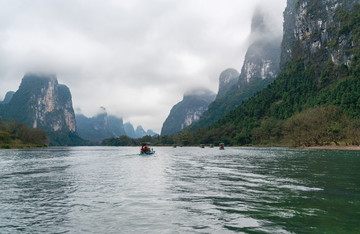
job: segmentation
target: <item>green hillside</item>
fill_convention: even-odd
[[[214,143],[222,141],[228,144],[238,145],[255,144],[275,144],[299,146],[330,144],[334,143],[355,144],[360,144],[360,50],[359,46],[360,34],[360,8],[358,4],[351,13],[343,10],[338,10],[336,16],[340,23],[338,28],[332,28],[335,38],[339,38],[343,35],[350,36],[354,46],[349,53],[353,54],[350,66],[336,65],[330,60],[323,64],[316,61],[305,60],[305,52],[300,50],[296,51],[296,44],[290,63],[285,71],[281,73],[275,81],[266,88],[208,128],[204,128],[190,133],[184,133],[181,137],[189,139],[195,144],[202,143]],[[334,49],[340,43],[335,40],[329,45]],[[321,57],[321,50],[319,56]]]
[[[0,148],[4,149],[13,148],[24,148],[41,147],[45,147],[49,144],[49,140],[45,132],[39,129],[35,129],[31,128],[24,124],[21,124],[15,121],[3,122],[0,116]]]
[[[199,121],[193,123],[190,127],[191,130],[197,129],[201,127],[209,126],[213,124],[222,117],[251,97],[256,93],[260,91],[275,80],[270,78],[269,78],[264,80],[259,79],[255,80],[248,84],[243,88],[239,89],[235,86],[230,90],[229,90],[227,94],[217,99],[209,105],[208,110],[204,112]]]

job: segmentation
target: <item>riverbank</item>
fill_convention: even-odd
[[[14,141],[9,144],[1,144],[1,141],[0,144],[0,149],[21,149],[38,148],[44,148],[48,147],[47,145],[43,144],[37,144],[23,143],[19,141]]]
[[[360,150],[360,146],[350,145],[346,146],[342,145],[337,146],[335,145],[326,145],[324,146],[319,146],[303,147],[306,149],[318,149],[335,150]]]

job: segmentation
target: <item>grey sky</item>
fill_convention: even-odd
[[[240,71],[248,43],[252,15],[257,4],[262,5],[270,15],[274,16],[274,31],[282,32],[282,14],[287,0],[259,0],[255,1],[241,0],[30,0],[0,0],[0,77],[1,81],[0,92],[0,100],[4,98],[6,92],[10,90],[16,91],[25,72],[51,72],[57,74],[59,82],[68,86],[72,93],[74,109],[80,110],[89,117],[96,114],[100,106],[106,107],[108,113],[122,117],[136,126],[140,124],[146,129],[152,129],[159,132],[172,106],[181,100],[184,93],[190,89],[202,87],[217,92],[219,74],[230,66]]]

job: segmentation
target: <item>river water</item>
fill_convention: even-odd
[[[74,147],[25,150],[0,150],[0,233],[230,233],[234,232],[253,233],[360,233],[360,152],[346,151],[304,150],[280,148],[227,148],[221,151],[217,148],[180,147],[176,148],[164,147],[154,147],[155,155],[149,156],[138,156],[139,147]]]

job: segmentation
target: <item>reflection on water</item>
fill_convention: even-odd
[[[282,233],[323,232],[360,232],[360,159],[359,152],[310,150],[296,150],[280,148],[228,148],[222,152],[216,149],[157,147],[155,156],[137,156],[138,148],[128,147],[76,147],[27,150],[0,150],[0,233],[24,232],[29,233],[119,233],[140,232],[152,233],[197,232],[201,233],[254,232]]]

